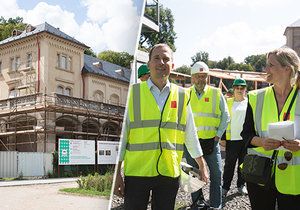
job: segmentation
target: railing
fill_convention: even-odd
[[[54,105],[68,107],[75,109],[84,109],[89,111],[93,111],[111,114],[112,115],[123,115],[125,110],[125,106],[120,104],[121,105],[116,105],[108,103],[92,101],[59,94],[50,95],[45,95],[42,93],[35,94],[6,99],[4,100],[0,100],[0,110],[8,110],[8,109],[12,110],[20,108],[25,106],[48,105]]]
[[[144,16],[150,19],[157,24],[159,23],[159,5],[158,0],[146,0],[145,9],[145,11]]]

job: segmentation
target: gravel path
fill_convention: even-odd
[[[237,173],[235,173],[235,175],[233,179],[230,191],[228,193],[223,206],[223,210],[249,210],[251,209],[249,200],[248,196],[244,196],[239,194],[237,191],[236,183],[237,181]],[[177,195],[176,203],[176,207],[175,209],[179,210],[183,210],[190,205],[191,205],[191,199],[190,194],[188,194],[181,189],[179,189],[179,191]],[[115,196],[113,196],[112,206],[111,210],[123,210],[123,199],[119,197]],[[206,199],[207,201],[209,197],[209,185],[206,185],[203,189],[204,195]],[[224,166],[224,154],[225,156],[223,149],[221,149],[222,151],[222,160]],[[150,210],[150,206],[147,208]]]

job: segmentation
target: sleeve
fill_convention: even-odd
[[[201,148],[197,133],[197,130],[195,125],[191,108],[190,103],[187,107],[188,111],[187,116],[186,130],[185,131],[186,139],[185,143],[186,147],[192,158],[196,158],[202,156],[203,154],[202,148]]]
[[[241,134],[240,134],[243,139],[245,147],[247,148],[252,147],[256,147],[252,145],[251,146],[251,141],[253,138],[253,137],[257,136],[254,125],[253,112],[252,108],[248,101],[247,107],[245,119],[243,126],[243,130],[242,130]]]
[[[226,129],[228,124],[230,120],[229,111],[227,105],[227,104],[223,95],[221,93],[220,101],[220,105],[219,105],[221,112],[221,121],[219,126],[217,130],[217,136],[221,138]]]

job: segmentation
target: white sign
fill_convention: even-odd
[[[93,140],[89,140],[69,139],[59,139],[59,165],[82,165],[95,164],[95,141]]]
[[[98,164],[116,164],[118,152],[119,144],[119,142],[113,141],[97,141],[97,150]]]

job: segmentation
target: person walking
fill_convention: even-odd
[[[226,100],[228,108],[230,115],[230,122],[227,127],[226,132],[226,141],[224,141],[226,153],[223,177],[222,197],[225,198],[230,188],[231,184],[234,174],[236,163],[238,160],[237,175],[237,187],[240,194],[246,195],[247,191],[244,180],[241,175],[240,166],[243,162],[246,151],[243,140],[240,134],[243,128],[246,112],[248,100],[246,94],[247,85],[245,80],[241,78],[238,78],[234,80],[232,87],[233,87],[233,97]]]
[[[190,89],[190,102],[197,130],[198,138],[202,148],[204,156],[210,171],[210,192],[209,199],[211,209],[221,209],[222,203],[222,183],[221,185],[222,177],[222,165],[219,141],[227,127],[229,120],[229,114],[225,99],[220,90],[207,84],[208,80],[209,70],[208,66],[203,62],[197,62],[192,66],[191,73],[191,78],[193,85]],[[198,191],[191,194],[194,208],[196,209],[205,205],[203,193],[200,188]],[[197,165],[191,157],[188,151],[185,151],[185,156],[188,163],[189,164],[197,168]]]
[[[267,53],[266,81],[272,85],[265,88],[249,92],[248,96],[249,100],[243,130],[241,134],[248,148],[247,153],[271,158],[275,154],[274,172],[272,175],[272,184],[268,187],[249,182],[247,182],[247,188],[252,210],[261,210],[265,209],[272,210],[298,210],[300,202],[300,134],[299,130],[300,120],[300,95],[299,91],[300,83],[300,61],[296,52],[289,48],[283,47]],[[269,123],[281,122],[285,120],[294,121],[296,130],[295,139],[283,140],[276,140],[269,137],[267,132]],[[278,150],[280,146],[284,146],[285,150]]]
[[[152,194],[152,209],[157,210],[174,210],[176,196],[179,186],[179,178],[181,173],[180,164],[182,158],[184,145],[185,144],[200,169],[200,175],[202,180],[208,182],[208,174],[200,145],[198,141],[190,105],[188,105],[188,93],[182,88],[169,82],[169,76],[171,71],[174,67],[173,58],[173,52],[169,46],[165,44],[157,44],[150,50],[148,66],[150,70],[150,78],[146,81],[131,86],[128,101],[126,117],[122,132],[120,152],[114,191],[118,195],[124,196],[124,202],[125,210],[146,210],[150,193]],[[124,171],[125,179],[121,175],[121,165],[124,159]]]

